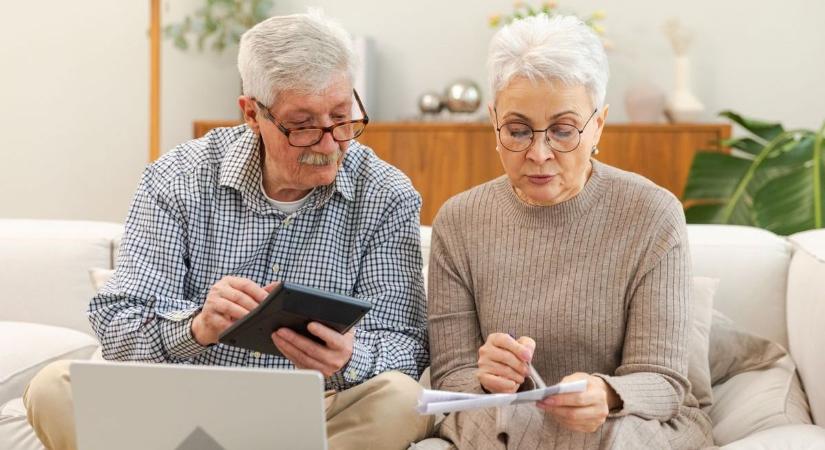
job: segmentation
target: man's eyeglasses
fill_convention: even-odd
[[[309,147],[315,145],[321,141],[324,135],[329,132],[335,142],[345,142],[355,138],[361,135],[369,121],[368,117],[358,93],[353,89],[354,95],[362,115],[362,119],[348,121],[336,123],[330,126],[321,128],[315,127],[306,127],[288,128],[278,121],[269,110],[270,109],[255,98],[256,104],[263,110],[265,117],[278,127],[278,128],[287,138],[290,145],[296,147]]]
[[[522,122],[509,122],[499,126],[498,123],[497,112],[494,108],[496,123],[496,130],[499,136],[499,141],[506,150],[513,152],[523,152],[532,146],[535,133],[543,133],[548,144],[554,151],[564,153],[572,152],[580,145],[581,135],[599,108],[596,108],[581,129],[566,123],[553,123],[547,129],[536,130]]]

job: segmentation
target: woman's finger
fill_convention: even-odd
[[[481,385],[488,391],[494,393],[511,393],[516,392],[518,386],[511,380],[504,378],[486,372],[482,372],[478,375]]]
[[[493,333],[488,337],[488,342],[496,347],[506,350],[515,355],[517,359],[526,362],[531,360],[533,352],[533,349],[521,344],[514,338],[508,334],[502,333]]]
[[[484,362],[481,361],[489,361],[508,366],[523,376],[527,374],[528,370],[528,365],[509,350],[490,345],[483,345],[479,352],[479,366]]]
[[[524,383],[525,377],[508,366],[499,363],[489,362],[484,364],[479,364],[479,369],[497,376],[508,379],[514,382],[519,386]]]

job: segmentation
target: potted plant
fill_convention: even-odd
[[[190,47],[188,35],[193,35],[198,48],[201,52],[208,44],[211,49],[220,53],[231,43],[238,44],[243,33],[250,28],[268,17],[273,4],[273,0],[205,0],[205,4],[190,16],[186,16],[183,22],[167,25],[164,29],[165,36],[173,40],[175,46],[184,51]]]
[[[684,193],[687,220],[691,223],[739,224],[760,227],[782,235],[787,235],[814,228],[822,228],[825,205],[825,161],[823,142],[825,135],[825,122],[817,132],[806,129],[785,130],[780,123],[751,119],[731,111],[725,111],[719,114],[744,127],[751,135],[722,141],[722,146],[732,148],[729,154],[714,152],[698,152],[694,157]]]

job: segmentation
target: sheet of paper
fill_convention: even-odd
[[[587,386],[587,380],[580,380],[573,382],[561,383],[541,389],[537,389],[511,394],[475,394],[424,389],[420,395],[417,409],[420,414],[436,414],[492,407],[498,407],[522,403],[535,402],[552,395],[574,392],[583,392]]]

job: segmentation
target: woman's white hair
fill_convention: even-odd
[[[307,13],[273,17],[261,22],[242,35],[238,55],[238,69],[241,75],[243,94],[254,97],[265,105],[271,106],[281,91],[296,91],[304,93],[316,93],[326,88],[333,76],[344,73],[353,81],[357,63],[350,35],[337,23],[324,17],[320,10],[311,10]]]
[[[488,54],[488,70],[493,98],[515,78],[526,78],[533,82],[544,81],[560,81],[568,86],[583,85],[591,97],[594,108],[603,106],[609,72],[607,57],[602,43],[594,31],[579,19],[573,16],[555,16],[551,18],[543,14],[515,21],[499,30],[492,39]]]

